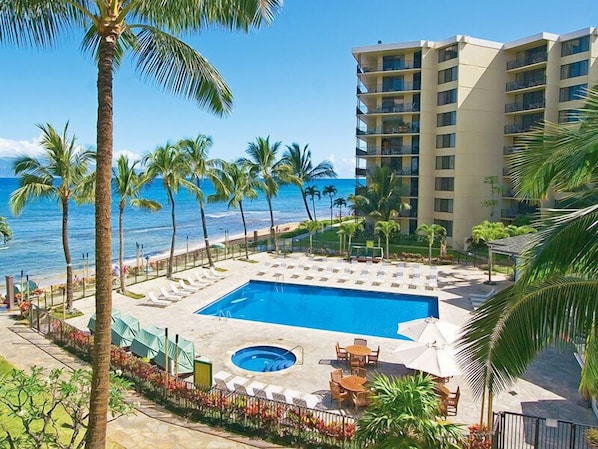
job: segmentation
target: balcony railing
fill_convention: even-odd
[[[417,176],[418,174],[418,170],[413,169],[409,168],[401,168],[403,169],[398,169],[394,170],[396,174],[397,174],[400,176]]]
[[[372,147],[363,148],[357,147],[356,150],[356,155],[359,156],[383,156],[404,155],[419,154],[419,148],[414,148],[410,146],[393,146],[388,148]]]
[[[536,53],[526,56],[522,58],[518,58],[507,62],[507,70],[511,70],[522,67],[547,61],[547,57],[548,55],[546,51],[541,53]]]
[[[522,111],[537,109],[544,108],[546,102],[543,101],[539,102],[533,102],[515,103],[505,104],[505,112],[508,113]]]
[[[405,210],[404,210],[398,213],[400,217],[417,218],[417,209],[411,208],[413,209]]]
[[[414,123],[412,124],[408,124],[393,126],[385,126],[383,129],[383,134],[394,134],[415,133],[419,133],[419,123]]]
[[[363,168],[356,168],[355,171],[355,176],[358,177],[363,177],[367,176],[367,169]]]
[[[540,77],[540,78],[528,80],[519,80],[508,82],[506,84],[506,92],[534,87],[537,86],[541,86],[546,84],[546,77]]]
[[[504,155],[508,155],[519,151],[523,151],[523,149],[522,147],[512,146],[507,146],[503,147],[503,153]]]
[[[398,104],[386,106],[382,106],[375,108],[357,107],[357,114],[389,113],[415,112],[419,112],[419,104],[415,103],[401,103],[403,104]]]
[[[405,82],[398,85],[386,86],[377,86],[369,88],[357,86],[357,94],[385,93],[392,92],[400,92],[416,90],[421,90],[421,83]]]
[[[379,71],[383,71],[402,70],[417,69],[421,68],[421,63],[419,62],[416,64],[414,60],[405,61],[390,63],[386,63],[374,65],[357,65],[357,72],[358,74],[374,72]]]
[[[529,132],[532,129],[533,125],[532,125],[513,124],[515,125],[506,125],[504,128],[504,133],[507,134],[513,134]]]

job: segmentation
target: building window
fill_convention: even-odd
[[[438,191],[454,191],[454,178],[452,177],[436,177],[435,180],[435,190]]]
[[[456,88],[451,90],[440,92],[438,92],[437,97],[437,105],[444,105],[454,103],[458,102],[457,101],[457,92]]]
[[[454,125],[456,124],[456,111],[453,111],[449,112],[437,114],[437,127],[440,127]]]
[[[589,50],[589,46],[590,40],[588,35],[583,37],[563,42],[561,46],[561,56],[566,56],[579,53],[584,52]]]
[[[453,133],[449,134],[436,135],[436,148],[451,148],[455,147],[456,135]]]
[[[443,212],[452,213],[453,211],[453,199],[447,199],[435,198],[434,209],[434,211],[439,212]]]
[[[433,224],[437,224],[445,228],[447,232],[447,237],[452,237],[453,235],[453,222],[448,220],[443,220],[435,219]]]
[[[443,48],[438,51],[438,63],[443,62],[452,59],[457,58],[458,54],[458,46],[459,45],[455,44],[448,47]]]
[[[454,169],[455,167],[455,156],[453,155],[450,155],[446,156],[436,156],[436,161],[435,168],[439,170],[448,169]]]
[[[457,80],[457,66],[455,66],[438,72],[438,84],[441,84]]]
[[[575,122],[579,121],[579,116],[580,114],[578,110],[572,109],[565,109],[567,110],[563,110],[559,111],[559,123],[566,123]]]
[[[562,88],[560,90],[559,101],[562,102],[569,101],[578,100],[584,97],[586,93],[587,89],[587,84],[579,84],[581,85],[576,85],[568,87]]]
[[[560,75],[561,80],[575,77],[587,75],[588,73],[589,64],[588,60],[585,60],[561,66],[561,77]]]

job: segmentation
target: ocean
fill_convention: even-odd
[[[10,195],[18,186],[19,180],[15,178],[0,178],[0,215],[8,220],[13,236],[6,246],[0,243],[0,284],[6,275],[12,275],[18,280],[22,273],[44,286],[48,281],[65,275],[65,264],[61,233],[62,216],[59,202],[46,199],[37,199],[29,203],[18,217],[13,215],[8,204]],[[163,208],[157,212],[150,212],[127,206],[124,216],[125,238],[124,259],[135,259],[137,245],[143,245],[144,254],[151,256],[167,252],[170,248],[171,230],[170,206],[160,180],[156,180],[143,192],[142,196],[159,202]],[[73,266],[76,273],[81,272],[87,259],[92,271],[95,258],[94,249],[94,205],[78,206],[71,202],[69,212],[69,242]],[[181,251],[204,244],[199,209],[196,199],[182,188],[175,198],[176,221],[177,227],[176,250]],[[205,205],[210,241],[223,240],[225,235],[234,236],[243,232],[241,217],[239,210],[228,210],[225,203],[210,203]],[[299,189],[294,185],[281,186],[278,197],[273,199],[275,225],[304,221],[307,217]],[[257,199],[243,201],[249,236],[256,230],[269,228],[269,213],[265,196],[261,192]],[[355,179],[325,179],[312,182],[320,191],[327,185],[333,185],[338,189],[335,198],[345,198],[354,193]],[[118,200],[113,196],[112,219],[113,245],[113,260],[118,259]],[[330,218],[330,199],[325,195],[319,200],[315,199],[317,219]],[[213,187],[206,180],[203,184],[205,195],[213,194]],[[338,215],[338,208],[333,208],[334,215]],[[343,207],[343,216],[347,213],[347,209]]]

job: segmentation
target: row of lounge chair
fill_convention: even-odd
[[[290,389],[285,389],[280,386],[267,384],[256,381],[252,381],[242,376],[235,376],[225,371],[220,371],[214,375],[214,387],[224,392],[237,393],[294,405],[301,407],[315,409],[321,402],[321,397],[317,395],[309,393],[302,393],[298,391]]]
[[[211,268],[207,269],[201,269],[186,277],[186,282],[181,279],[177,282],[171,282],[168,287],[160,287],[160,294],[158,295],[152,291],[148,292],[148,304],[160,307],[166,307],[173,302],[177,302],[192,294],[225,277],[226,276]]]

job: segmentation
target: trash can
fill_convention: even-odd
[[[207,357],[203,356],[196,356],[194,360],[194,382],[197,388],[210,388],[212,385],[212,363]]]

